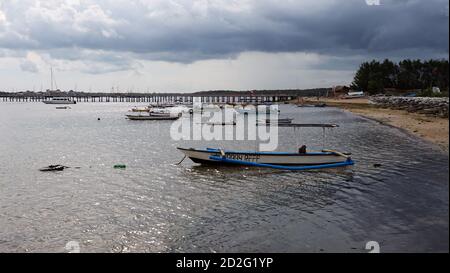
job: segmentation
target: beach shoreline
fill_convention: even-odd
[[[302,103],[309,104],[325,104],[332,107],[337,107],[358,115],[378,122],[382,124],[398,128],[412,135],[435,145],[445,152],[449,152],[449,122],[448,118],[443,118],[414,113],[410,113],[404,110],[398,110],[381,108],[369,103],[369,100],[365,98],[349,99],[322,99],[305,99]],[[292,103],[298,104],[297,100]]]

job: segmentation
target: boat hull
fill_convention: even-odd
[[[342,163],[347,161],[349,157],[347,157],[330,152],[322,152],[301,154],[297,153],[283,153],[261,152],[248,152],[226,151],[225,149],[225,159],[244,161],[263,164],[267,164],[287,166],[304,166],[328,164]],[[204,150],[196,149],[191,149],[177,148],[181,151],[195,163],[204,164],[224,164],[224,162],[218,161],[210,158],[213,157],[222,156],[220,150],[214,149],[208,149]]]

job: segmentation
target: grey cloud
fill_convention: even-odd
[[[80,5],[59,4],[49,8],[37,7],[33,0],[24,0],[11,5],[5,2],[1,8],[10,24],[0,31],[0,48],[48,51],[56,58],[72,60],[77,58],[114,65],[119,68],[131,67],[131,62],[128,58],[187,63],[205,59],[230,58],[246,51],[279,52],[310,52],[333,56],[393,56],[406,52],[413,58],[422,51],[437,56],[448,55],[448,2],[444,0],[381,0],[381,6],[368,6],[364,0],[281,1],[265,0],[231,1],[213,1],[207,6],[200,6],[201,1],[119,1],[115,0],[85,1]],[[79,54],[82,50],[99,51],[99,54]]]

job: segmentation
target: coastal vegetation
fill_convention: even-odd
[[[362,63],[356,73],[352,85],[352,89],[365,91],[371,94],[377,94],[384,93],[389,90],[393,90],[416,91],[418,96],[448,96],[449,84],[449,60],[430,60],[426,61],[406,59],[396,63],[390,60],[386,59],[381,62],[374,60]],[[433,92],[433,87],[437,87],[443,92],[439,93]]]

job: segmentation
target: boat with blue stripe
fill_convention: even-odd
[[[207,148],[203,149],[193,148],[176,148],[195,163],[203,164],[224,165],[232,165],[271,168],[277,169],[296,170],[300,171],[303,170],[331,168],[349,166],[354,164],[350,153],[344,153],[333,150],[324,150],[316,152],[307,151],[306,146],[302,146],[297,152],[278,152],[256,151],[241,151],[229,150],[218,148]],[[334,128],[338,126],[326,124],[321,127],[317,124],[303,124],[296,127],[311,127]]]
[[[194,162],[201,164],[217,164],[221,165],[226,164],[243,165],[261,167],[288,166],[310,166],[334,164],[339,164],[352,165],[353,161],[351,159],[350,154],[346,154],[335,151],[309,152],[303,153],[273,152],[238,151],[228,150],[213,148],[200,149],[190,148],[188,149],[179,147],[178,149]]]

